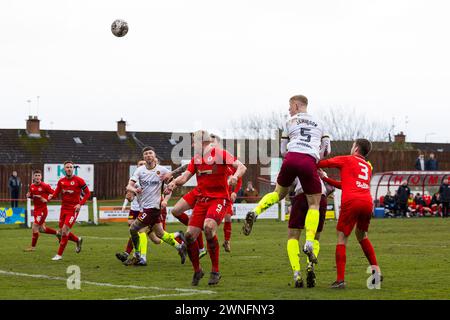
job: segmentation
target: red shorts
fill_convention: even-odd
[[[229,202],[229,206],[228,204],[226,211],[226,215],[235,215],[235,213],[233,209],[233,202]]]
[[[309,208],[306,196],[303,192],[294,197],[292,204],[288,226],[291,229],[304,229],[306,216]],[[319,212],[319,224],[317,228],[317,232],[322,232],[324,224],[327,208],[327,200],[325,195],[322,195],[320,203]]]
[[[193,212],[189,220],[188,226],[199,227],[197,228],[203,229],[205,219],[207,218],[215,220],[218,225],[221,223],[228,209],[227,207],[230,206],[230,202],[226,199],[220,198],[199,198],[194,207]]]
[[[140,212],[141,211],[131,210],[130,209],[128,219],[131,220],[135,220],[138,216]]]
[[[317,170],[316,160],[313,156],[296,152],[288,152],[286,155],[277,178],[277,183],[283,187],[290,187],[294,181],[296,177],[298,177],[303,188],[304,194],[320,194],[322,190],[320,179]]]
[[[355,199],[348,202],[342,203],[341,209],[338,221],[336,228],[339,231],[343,232],[346,237],[350,235],[355,225],[359,229],[363,231],[367,232],[369,227],[370,221],[372,217],[373,208],[373,204],[371,201]]]
[[[200,196],[200,194],[197,189],[198,188],[195,188],[183,196],[183,199],[189,204],[190,208],[194,208],[196,202],[198,197]]]
[[[144,224],[151,227],[156,224],[161,223],[161,210],[159,209],[154,208],[151,208],[147,209],[143,209],[143,212],[139,213],[137,219]]]
[[[34,224],[38,225],[42,225],[46,222],[45,221],[48,214],[48,209],[46,205],[45,207],[39,208],[34,208],[33,212],[34,220]]]
[[[65,225],[69,227],[70,228],[72,228],[78,216],[78,213],[75,212],[75,209],[70,209],[62,208],[61,210],[59,224],[59,228],[61,228]]]

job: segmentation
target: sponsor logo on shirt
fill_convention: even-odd
[[[369,189],[369,185],[367,183],[363,183],[359,181],[356,181],[356,186],[359,188],[365,189]]]

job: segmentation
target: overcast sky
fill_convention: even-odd
[[[2,0],[0,4],[0,128],[24,128],[28,113],[38,114],[44,129],[115,130],[117,120],[123,117],[129,124],[129,131],[190,131],[203,127],[211,130],[230,127],[230,121],[248,113],[287,110],[289,97],[295,94],[305,94],[310,100],[309,112],[314,113],[335,106],[358,109],[377,119],[385,119],[390,123],[395,119],[396,131],[405,130],[408,141],[450,142],[450,37],[449,1],[395,0],[295,1],[195,0],[134,1],[98,0]],[[124,38],[114,37],[109,29],[115,18],[125,19],[131,28]]]

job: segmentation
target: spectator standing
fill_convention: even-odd
[[[449,206],[450,200],[450,187],[448,183],[448,178],[445,178],[439,189],[440,199],[440,201],[442,205],[442,217],[444,218],[448,217]]]
[[[425,165],[425,170],[428,171],[437,171],[438,169],[438,162],[436,158],[434,153],[430,153],[429,157],[426,162]]]
[[[415,167],[416,170],[421,171],[425,171],[425,163],[424,154],[422,153],[421,152],[416,160]]]
[[[407,181],[403,181],[396,193],[397,197],[397,201],[400,213],[403,216],[407,216],[408,207],[407,204],[409,196],[411,193],[411,191],[408,185]]]
[[[259,195],[258,191],[254,188],[252,182],[248,180],[247,187],[244,191],[244,197],[248,197],[246,200],[246,202],[251,203],[256,203],[258,199],[257,198]]]
[[[10,193],[11,205],[12,209],[18,207],[18,201],[20,194],[20,192],[22,185],[20,178],[18,176],[17,171],[13,171],[12,174],[9,179],[8,185]]]

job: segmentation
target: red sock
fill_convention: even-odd
[[[188,249],[188,254],[192,264],[195,272],[199,272],[201,270],[199,260],[199,249],[197,241],[195,241],[192,243],[187,245]]]
[[[229,241],[231,237],[231,221],[229,222],[225,221],[224,224],[223,231],[224,229],[224,239],[227,241]]]
[[[48,234],[56,234],[56,230],[46,226],[45,229],[45,233]]]
[[[199,249],[203,249],[204,248],[204,244],[202,232],[200,232],[197,238],[198,247]]]
[[[59,247],[58,251],[58,255],[62,256],[66,246],[69,239],[69,237],[64,235],[61,238],[60,246]]]
[[[219,272],[219,245],[217,235],[216,235],[211,239],[207,239],[207,244],[209,255],[211,259],[212,265],[212,272]]]
[[[185,213],[183,213],[176,218],[182,223],[187,226],[189,222],[189,216]]]
[[[34,247],[35,247],[39,237],[39,232],[34,233],[33,231],[32,236],[32,241],[31,246]]]
[[[133,248],[133,244],[131,238],[132,237],[130,237],[127,244],[125,251],[126,252],[129,254],[132,252]]]
[[[378,265],[376,257],[375,252],[371,243],[369,239],[367,238],[366,238],[361,241],[360,242],[361,247],[364,252],[371,266],[372,265],[376,266]]]
[[[68,238],[70,241],[77,242],[79,241],[79,238],[71,232],[70,232],[68,236]]]
[[[344,281],[345,274],[346,256],[346,246],[342,244],[338,244],[337,246],[336,244],[336,251],[335,255],[336,257],[337,277],[337,281]]]

